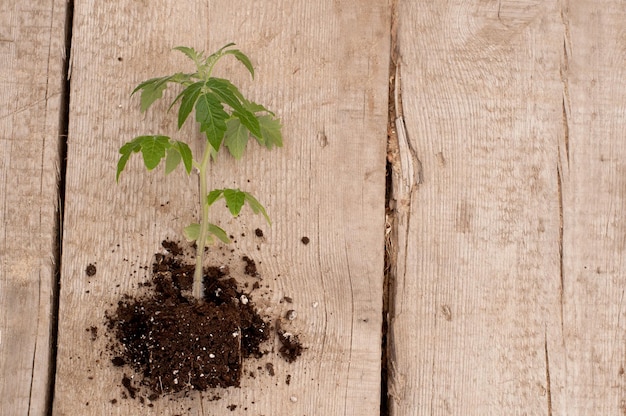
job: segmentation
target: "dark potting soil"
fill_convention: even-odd
[[[112,341],[109,348],[112,355],[111,363],[118,367],[128,366],[136,374],[130,378],[125,372],[121,381],[130,397],[134,399],[140,389],[152,401],[161,395],[188,390],[204,391],[211,388],[239,386],[242,373],[242,360],[251,357],[260,358],[265,352],[261,350],[261,344],[269,338],[271,327],[257,312],[249,294],[239,289],[234,278],[229,276],[228,268],[211,267],[206,269],[204,279],[205,291],[204,302],[199,302],[191,297],[194,266],[183,262],[183,251],[178,244],[165,241],[162,245],[169,253],[155,255],[151,281],[144,284],[147,293],[138,297],[126,295],[119,301],[116,309],[107,315],[107,329]],[[286,359],[285,352],[297,351],[294,359],[300,354],[302,347],[285,346],[285,337],[281,330],[278,335],[282,343],[281,354]],[[246,273],[251,275],[256,274],[256,267],[251,259],[245,257]]]

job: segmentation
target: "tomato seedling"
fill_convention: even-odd
[[[206,178],[207,169],[211,159],[215,160],[223,145],[235,159],[240,159],[251,135],[261,145],[269,149],[282,146],[281,122],[273,113],[263,106],[245,98],[236,86],[226,79],[213,77],[212,72],[215,65],[223,56],[232,55],[254,76],[254,68],[249,58],[230,43],[208,56],[189,47],[179,47],[173,48],[183,53],[195,63],[196,71],[192,73],[180,73],[148,80],[139,84],[130,95],[140,92],[140,108],[143,113],[163,95],[163,91],[171,84],[178,84],[184,87],[172,102],[169,108],[179,104],[177,128],[181,129],[191,112],[195,109],[195,118],[207,140],[201,159],[195,159],[188,144],[163,135],[141,135],[124,144],[119,151],[121,155],[117,165],[116,182],[133,153],[141,152],[146,169],[153,170],[165,157],[165,175],[169,174],[182,163],[188,175],[196,167],[199,178],[199,222],[188,225],[183,232],[187,239],[196,242],[197,249],[195,270],[192,291],[194,298],[203,299],[203,269],[204,247],[216,238],[226,243],[231,240],[223,229],[209,221],[209,208],[217,201],[223,199],[232,216],[237,217],[244,205],[248,204],[254,213],[263,215],[270,224],[270,219],[265,209],[254,196],[241,190],[228,188],[208,190]]]

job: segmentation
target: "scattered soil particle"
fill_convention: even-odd
[[[117,356],[111,359],[112,364],[116,367],[121,367],[125,365],[126,363],[124,359],[121,357]]]
[[[95,275],[97,271],[95,264],[91,263],[86,267],[86,268],[85,272],[88,277],[91,277]]]
[[[301,242],[305,245],[308,245],[310,241],[309,237],[305,236],[301,238]]]
[[[90,337],[91,341],[95,341],[97,339],[98,333],[98,328],[94,326],[92,326],[86,329],[86,331],[90,333]]]
[[[238,406],[234,404],[230,404],[232,405],[227,406],[227,409],[231,410],[229,411],[234,411],[237,407]]]
[[[246,264],[245,266],[245,270],[244,271],[246,275],[253,277],[258,277],[258,273],[255,261],[251,259],[247,256],[243,256],[242,259]]]
[[[291,381],[291,375],[289,374],[287,375],[286,376],[285,383],[286,385],[290,385]]]
[[[178,243],[166,240],[165,240],[161,243],[163,248],[169,252],[174,256],[179,256],[183,254],[183,250],[180,247]]]
[[[137,390],[134,386],[133,388],[131,380],[126,374],[124,374],[122,380],[122,385],[125,387],[128,392],[129,395],[133,400],[136,396]]]
[[[242,360],[249,357],[260,357],[264,354],[259,345],[269,338],[269,325],[260,317],[251,301],[244,304],[240,299],[251,297],[239,290],[235,279],[227,275],[228,269],[215,267],[207,268],[204,275],[205,295],[201,303],[189,295],[193,276],[193,266],[186,264],[178,257],[184,251],[175,243],[164,244],[169,254],[156,254],[152,270],[152,282],[145,295],[135,297],[126,295],[119,301],[115,311],[107,315],[109,335],[113,338],[110,348],[113,366],[129,366],[135,373],[134,379],[152,400],[161,395],[192,389],[204,391],[210,388],[238,386],[241,378]],[[131,398],[135,398],[140,388],[133,386],[132,379],[124,374],[122,383]]]
[[[264,235],[263,231],[259,228],[255,229],[255,235],[258,237],[263,237]]]
[[[295,361],[302,353],[304,349],[303,345],[300,341],[298,336],[290,332],[283,330],[280,325],[280,320],[277,323],[277,332],[279,340],[282,345],[279,350],[280,354],[286,361],[290,363]]]

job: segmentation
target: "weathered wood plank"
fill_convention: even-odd
[[[626,3],[619,1],[586,1],[572,2],[563,8],[564,54],[562,67],[564,87],[564,139],[561,145],[562,204],[563,222],[563,258],[562,339],[554,339],[558,347],[565,350],[556,379],[559,389],[554,414],[565,415],[624,415],[626,411],[626,314],[624,299],[626,284],[626,226],[624,220],[626,209],[626,41],[624,26],[626,19]]]
[[[484,415],[552,415],[555,391],[551,368],[563,359],[564,350],[552,340],[560,338],[560,229],[558,159],[563,136],[562,108],[563,92],[560,70],[564,30],[557,1],[472,1],[416,2],[398,1],[398,36],[402,98],[408,143],[417,169],[414,188],[396,187],[397,209],[398,256],[391,315],[391,353],[390,406],[392,415],[445,414]]]
[[[387,99],[388,13],[386,2],[359,1],[354,3],[273,1],[254,6],[245,1],[192,2],[181,8],[179,1],[75,2],[66,216],[60,311],[59,357],[54,411],[56,415],[88,414],[306,414],[378,414],[380,379],[380,341],[383,253],[385,123]],[[256,260],[272,294],[263,311],[274,318],[292,308],[299,312],[293,329],[301,334],[308,349],[301,360],[289,366],[272,353],[261,362],[273,361],[277,376],[262,375],[243,381],[243,388],[220,392],[220,402],[194,396],[178,404],[162,398],[151,409],[131,400],[121,400],[120,373],[100,354],[106,343],[102,336],[92,342],[85,328],[102,323],[104,311],[123,293],[134,291],[143,277],[131,273],[149,262],[163,238],[179,236],[180,228],[194,217],[195,180],[176,173],[161,182],[161,171],[145,175],[136,160],[117,188],[113,180],[118,146],[136,134],[167,131],[175,119],[164,120],[158,109],[140,117],[137,100],[129,100],[128,93],[139,81],[177,69],[184,59],[169,49],[180,44],[210,50],[232,41],[252,57],[258,74],[252,83],[243,71],[235,69],[245,90],[277,112],[284,122],[285,148],[269,154],[255,146],[238,167],[226,156],[213,169],[212,184],[234,183],[220,177],[227,174],[261,198],[275,221],[261,243],[253,237],[238,238],[237,253],[247,253]],[[231,229],[249,231],[263,224],[259,218],[244,218],[226,225]],[[97,264],[97,275],[88,280],[83,270],[92,261]],[[287,294],[295,302],[288,306],[278,301]],[[310,237],[309,245],[299,243],[302,236]],[[238,406],[232,413],[225,408],[233,403]],[[291,374],[291,384],[285,385],[285,375]]]
[[[8,0],[0,4],[0,99],[2,103],[0,110],[0,198],[2,202],[2,220],[0,230],[0,415],[44,415],[49,383],[52,298],[54,278],[54,258],[56,215],[58,198],[59,144],[63,57],[64,53],[65,13],[66,2],[62,0],[36,1]]]

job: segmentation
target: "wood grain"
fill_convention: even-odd
[[[563,142],[561,60],[564,34],[559,5],[553,1],[470,1],[420,2],[398,1],[398,45],[404,126],[409,146],[421,168],[414,187],[399,196],[397,230],[399,245],[390,324],[390,415],[451,415],[554,414],[555,370],[564,357],[564,348],[553,340],[560,337],[560,265],[559,150]]]
[[[66,2],[61,0],[37,1],[8,1],[0,3],[0,103],[0,198],[2,202],[2,219],[0,229],[0,415],[43,415],[45,411],[50,379],[52,293],[55,276],[54,254],[57,241],[56,234],[58,191],[60,114],[62,97],[65,20]]]
[[[261,6],[242,1],[192,2],[180,8],[180,2],[165,0],[139,2],[127,0],[114,3],[75,1],[66,217],[60,307],[59,357],[54,410],[55,415],[94,414],[124,415],[133,414],[297,414],[320,415],[351,414],[375,415],[379,412],[384,211],[384,171],[389,27],[387,2],[266,2]],[[132,161],[117,187],[113,181],[118,147],[135,135],[153,132],[173,133],[174,116],[164,117],[165,103],[140,117],[137,100],[127,96],[139,81],[178,70],[185,59],[169,49],[180,44],[211,51],[232,40],[251,57],[258,73],[253,83],[237,65],[225,61],[220,73],[230,75],[256,100],[275,110],[284,123],[285,148],[269,153],[253,145],[239,164],[224,156],[213,167],[210,177],[213,186],[238,185],[256,194],[267,207],[274,223],[270,229],[259,218],[245,217],[235,222],[221,216],[221,223],[239,237],[233,254],[226,257],[236,269],[239,254],[247,254],[257,261],[268,295],[257,300],[264,314],[275,318],[294,308],[299,314],[291,329],[300,334],[308,350],[297,363],[289,365],[278,358],[274,343],[271,354],[251,367],[258,375],[244,380],[242,388],[218,392],[223,400],[214,401],[195,395],[178,403],[165,398],[149,406],[121,398],[121,370],[113,369],[103,351],[107,342],[101,334],[94,342],[85,328],[102,325],[104,314],[122,293],[133,293],[146,273],[133,273],[149,263],[163,237],[175,238],[195,214],[195,179],[176,172],[163,181],[161,172],[144,173],[137,160]],[[255,368],[273,361],[276,372],[274,378]],[[88,279],[83,270],[90,263],[96,263],[97,275]],[[191,123],[182,132],[193,139],[199,139]],[[265,235],[261,241],[253,237],[255,227],[262,227]],[[293,297],[293,304],[280,303],[283,296]],[[214,250],[213,262],[223,257],[219,250]],[[307,246],[299,241],[304,235],[311,239]],[[232,413],[225,406],[238,405]]]
[[[408,195],[397,192],[399,244],[395,296],[392,314],[390,402],[391,415],[438,414],[623,415],[626,410],[624,371],[626,347],[624,296],[624,223],[626,101],[624,20],[626,11],[621,1],[554,2],[456,1],[428,5],[400,1],[398,17],[402,97],[409,144],[422,166],[421,183]]]
[[[626,310],[624,294],[626,287],[626,227],[624,220],[626,205],[626,34],[624,26],[626,19],[626,4],[618,1],[579,1],[563,6],[563,24],[565,29],[562,74],[564,89],[563,121],[566,140],[561,148],[560,166],[562,189],[563,236],[562,339],[555,337],[555,344],[561,343],[565,354],[560,364],[558,375],[559,388],[554,414],[571,415],[601,414],[623,416],[626,412]]]

